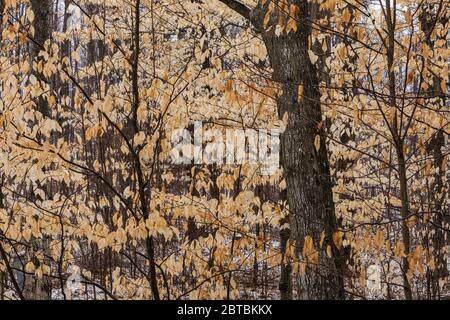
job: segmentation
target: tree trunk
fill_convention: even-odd
[[[30,0],[31,7],[34,13],[34,19],[33,23],[34,33],[34,41],[30,43],[30,58],[33,65],[33,61],[38,63],[43,61],[42,57],[39,57],[39,53],[47,40],[50,39],[52,32],[53,4],[53,0]],[[47,117],[51,116],[47,100],[43,97],[39,97],[37,102],[37,110]],[[45,79],[40,71],[33,68],[33,73],[39,81],[47,82],[47,79]]]
[[[311,62],[308,53],[311,30],[311,20],[315,20],[317,7],[306,0],[288,0],[281,3],[277,0],[267,1],[261,0],[253,10],[234,0],[219,0],[250,21],[261,35],[267,49],[273,72],[272,79],[281,85],[282,91],[277,100],[279,116],[282,117],[287,113],[289,120],[286,130],[281,137],[281,161],[287,186],[287,194],[290,213],[291,237],[295,242],[299,253],[303,247],[305,238],[311,236],[319,257],[315,264],[309,264],[300,279],[299,296],[303,299],[344,299],[344,273],[345,265],[344,256],[331,240],[333,234],[338,227],[334,206],[327,148],[325,142],[320,100],[319,80],[316,68]],[[297,31],[288,33],[283,31],[277,36],[275,32],[277,23],[283,20],[286,26],[286,12],[292,12],[287,6],[295,5],[299,9],[296,17]],[[320,136],[320,147],[316,151],[315,142],[316,136]],[[325,252],[328,245],[330,245],[332,253],[330,258]],[[322,231],[325,235],[323,246],[319,246]],[[268,20],[266,14],[271,6],[272,10]],[[302,89],[302,98],[298,99],[300,85]]]
[[[412,292],[411,287],[408,276],[409,272],[409,266],[408,257],[410,253],[410,249],[411,243],[409,225],[408,227],[409,206],[408,187],[407,182],[405,157],[403,153],[403,144],[400,144],[398,148],[397,148],[398,166],[400,189],[401,208],[402,226],[402,237],[404,245],[405,250],[404,251],[406,256],[402,258],[403,278],[405,299],[410,300],[412,299]]]
[[[30,4],[34,14],[33,26],[34,30],[34,41],[30,42],[30,56],[31,64],[35,66],[32,69],[32,74],[42,83],[48,83],[52,80],[47,79],[43,76],[40,64],[44,64],[46,62],[39,56],[39,52],[43,50],[42,46],[45,46],[45,42],[51,38],[53,23],[53,0],[30,0]],[[27,282],[27,286],[24,291],[32,300],[47,300],[51,299],[51,294],[52,290],[50,280],[46,278],[39,279],[32,276]],[[46,98],[42,95],[35,99],[36,109],[46,117],[51,117],[51,111]],[[42,248],[48,257],[50,239],[46,237],[42,239],[31,239],[32,248]],[[51,183],[45,183],[42,187],[47,194],[51,194]],[[44,259],[45,265],[50,265],[49,259]],[[33,250],[30,253],[33,260],[35,253]]]
[[[2,39],[3,23],[4,11],[5,7],[4,0],[0,0],[0,47],[2,44],[3,37]]]
[[[292,289],[292,263],[291,259],[286,256],[287,247],[288,241],[290,237],[290,228],[285,228],[280,231],[280,248],[282,256],[282,260],[280,268],[280,280],[279,284],[280,296],[281,300],[290,300],[293,298]],[[289,223],[289,215],[280,221],[281,226],[286,223]]]
[[[396,77],[394,68],[395,36],[395,19],[391,18],[396,16],[396,8],[394,7],[394,12],[391,12],[391,6],[388,0],[386,4],[385,18],[388,30],[388,39],[386,47],[387,51],[388,74],[389,102],[389,106],[394,112],[393,120],[389,124],[391,128],[391,132],[397,155],[397,168],[399,176],[401,207],[402,229],[402,238],[404,246],[404,251],[405,257],[402,258],[403,287],[405,299],[412,300],[412,291],[408,276],[409,274],[409,266],[408,257],[410,254],[410,248],[411,244],[410,233],[408,222],[410,208],[409,207],[408,184],[406,166],[406,161],[404,147],[404,139],[402,136],[402,128],[398,121],[398,109],[396,95]]]
[[[278,37],[272,28],[268,31],[264,30],[263,21],[268,4],[259,4],[253,17],[261,33],[268,52],[271,65],[273,69],[273,80],[281,84],[282,92],[277,101],[279,116],[283,117],[286,112],[289,120],[286,130],[281,137],[281,161],[287,186],[287,195],[290,213],[291,234],[299,252],[303,247],[305,237],[311,236],[316,250],[318,250],[319,258],[317,265],[309,264],[300,280],[300,299],[344,299],[343,266],[340,252],[331,240],[338,226],[334,206],[327,149],[323,131],[319,84],[316,67],[311,63],[308,52],[308,44],[311,31],[311,26],[308,17],[312,17],[313,6],[304,0],[288,1],[299,8],[298,22],[298,31],[287,34],[283,32]],[[333,253],[331,258],[324,253],[329,244]],[[320,136],[320,148],[316,150],[315,142],[316,136]],[[319,244],[322,232],[326,233],[322,248]],[[278,9],[270,20],[278,21]],[[299,99],[299,85],[302,91]]]
[[[436,269],[428,271],[431,279],[431,292],[434,299],[440,298],[440,281],[448,277],[449,273],[447,266],[447,262],[444,255],[446,242],[445,231],[442,229],[449,221],[444,212],[445,186],[444,184],[445,172],[442,168],[444,162],[445,156],[442,151],[445,145],[445,140],[444,131],[441,129],[436,132],[428,143],[427,151],[433,155],[433,164],[435,169],[440,168],[434,172],[434,182],[432,186],[431,198],[433,207],[430,206],[432,226],[432,242],[435,250],[434,257]],[[440,18],[440,9],[438,3],[434,4],[427,4],[423,6],[420,17],[420,27],[426,36],[426,42],[429,48],[433,49],[435,40],[432,39],[432,32],[440,22],[444,27],[448,23],[448,19],[444,16]],[[435,104],[435,108],[439,110],[446,105],[446,99],[445,92],[442,91],[441,84],[442,79],[433,74],[433,84],[427,91],[431,103]],[[446,40],[446,34],[436,36],[437,39]],[[440,97],[433,102],[436,97]]]

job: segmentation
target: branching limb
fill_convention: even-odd
[[[237,1],[233,0],[218,0],[227,6],[231,9],[245,18],[249,20],[251,20],[251,11],[248,7],[241,3]]]

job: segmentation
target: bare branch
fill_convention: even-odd
[[[248,7],[241,3],[237,1],[233,0],[218,0],[221,2],[226,5],[231,9],[242,16],[243,17],[249,20],[251,20],[251,11]]]

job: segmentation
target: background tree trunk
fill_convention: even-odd
[[[34,19],[33,23],[34,33],[34,42],[30,42],[30,57],[32,65],[34,60],[38,64],[43,61],[42,57],[39,57],[39,53],[47,40],[50,39],[52,33],[53,5],[53,0],[30,0],[31,7],[34,13]],[[44,116],[50,116],[50,110],[46,99],[42,96],[37,99],[37,108]],[[33,69],[33,73],[38,80],[46,82],[47,81],[39,70]]]
[[[32,69],[32,74],[42,83],[48,83],[51,89],[50,79],[46,79],[43,75],[41,70],[42,66],[45,62],[43,58],[39,56],[39,52],[44,49],[40,46],[45,46],[45,42],[50,39],[53,29],[53,0],[30,0],[30,4],[34,14],[33,26],[34,30],[34,41],[30,43],[30,56],[31,64],[35,66]],[[41,279],[33,277],[27,277],[25,292],[29,294],[29,298],[35,300],[46,300],[51,299],[51,292],[52,290],[49,278]],[[31,259],[34,259],[35,254],[34,250],[43,250],[48,257],[50,239],[45,236],[42,240],[38,239],[31,239],[31,244],[32,250],[29,254],[31,255]],[[41,95],[36,100],[36,110],[40,112],[47,117],[51,117],[51,109],[45,96]],[[43,188],[49,196],[51,194],[51,184],[47,183]],[[50,265],[46,258],[45,264]]]
[[[432,155],[434,168],[440,168],[434,172],[434,183],[432,184],[431,201],[432,201],[430,211],[432,212],[431,217],[433,233],[431,241],[435,250],[435,269],[427,271],[431,280],[431,294],[434,299],[441,299],[440,281],[448,277],[449,273],[447,267],[447,262],[445,257],[446,233],[442,228],[449,222],[448,216],[445,215],[444,202],[445,196],[444,187],[445,171],[442,169],[445,157],[443,151],[445,144],[445,139],[444,132],[442,129],[437,131],[428,143],[428,152]],[[425,5],[420,16],[420,28],[425,33],[428,47],[433,49],[434,43],[431,38],[432,32],[438,23],[446,25],[449,19],[444,16],[439,19],[438,3]],[[442,79],[433,74],[433,83],[428,90],[429,99],[439,98],[435,103],[437,108],[446,105],[446,96],[441,87]],[[446,34],[436,37],[439,39],[446,40]]]

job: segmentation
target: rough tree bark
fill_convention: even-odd
[[[32,23],[34,31],[33,40],[29,44],[29,51],[32,68],[32,74],[42,83],[49,83],[51,80],[44,77],[42,73],[42,64],[46,62],[39,54],[45,44],[51,37],[53,29],[53,0],[30,0],[30,4],[34,14],[34,19]],[[37,300],[42,300],[51,299],[52,288],[49,279],[37,279],[26,277],[26,284],[25,293],[30,299]],[[50,108],[46,98],[42,95],[35,100],[36,110],[47,117],[51,116]],[[48,255],[49,239],[44,237],[44,240],[34,239],[31,240],[33,249],[42,248]],[[42,188],[51,196],[51,184],[45,184]],[[34,252],[29,253],[34,256]],[[49,265],[48,261],[44,262]],[[32,194],[33,198],[36,195]]]
[[[38,63],[43,61],[42,57],[39,57],[39,52],[42,50],[41,45],[43,46],[48,39],[50,39],[52,32],[53,6],[53,0],[30,0],[31,7],[34,13],[34,19],[33,23],[34,33],[34,42],[30,42],[30,59]],[[47,116],[51,115],[47,101],[44,97],[39,97],[37,104],[38,111],[40,111],[43,115]],[[39,80],[46,82],[46,80],[40,71],[33,68],[33,74]]]
[[[251,21],[260,34],[266,46],[273,71],[272,79],[281,85],[282,92],[277,101],[280,118],[287,112],[289,120],[287,128],[281,138],[281,161],[287,186],[287,195],[290,213],[291,236],[295,241],[299,253],[303,247],[305,236],[313,237],[315,247],[319,252],[319,265],[309,265],[299,280],[299,298],[304,299],[344,299],[343,265],[342,253],[337,249],[332,240],[332,235],[338,227],[334,206],[327,149],[323,131],[319,84],[316,67],[311,63],[308,53],[308,45],[311,32],[310,22],[313,17],[313,6],[305,0],[293,0],[285,1],[289,5],[296,5],[299,9],[297,31],[275,35],[275,27],[264,30],[264,20],[270,1],[259,1],[255,9],[250,9],[235,0],[219,0],[229,7]],[[268,25],[277,23],[280,12],[279,1],[274,0],[275,6]],[[320,150],[316,150],[314,142],[316,135],[320,136]],[[331,246],[333,255],[330,259],[325,252],[327,245]],[[321,232],[325,232],[325,240],[323,246],[319,247]],[[298,100],[299,86],[303,87],[302,98]]]
[[[282,259],[280,270],[280,277],[279,286],[280,296],[281,300],[290,300],[293,298],[292,283],[292,270],[291,259],[286,256],[287,249],[287,245],[290,238],[290,228],[284,228],[280,230],[280,249],[283,261]],[[280,226],[283,226],[285,224],[289,224],[289,214],[280,221]],[[281,198],[283,202],[287,200],[287,191],[284,189],[281,193]]]
[[[0,50],[2,49],[3,41],[3,27],[4,27],[3,23],[5,16],[5,5],[4,0],[0,0]]]
[[[0,0],[0,46],[2,43],[2,31],[3,31],[2,29],[4,13],[4,9],[5,3],[4,5],[4,0]]]
[[[445,214],[443,203],[445,198],[444,187],[444,179],[445,173],[442,169],[445,157],[442,149],[445,145],[445,136],[443,130],[438,130],[431,139],[427,147],[429,152],[433,155],[433,163],[435,168],[439,168],[434,174],[434,181],[431,194],[432,208],[431,220],[433,224],[432,228],[434,232],[431,238],[435,252],[435,269],[426,271],[431,280],[430,297],[441,299],[440,285],[439,282],[449,276],[447,262],[444,255],[446,242],[445,231],[441,228],[450,220]],[[440,24],[444,27],[448,22],[448,16],[440,14],[444,9],[441,3],[423,5],[422,12],[420,16],[420,27],[426,37],[426,43],[429,48],[434,48],[435,41],[432,37],[433,30]],[[435,103],[437,110],[446,105],[446,97],[441,87],[441,78],[433,74],[433,85],[429,88],[427,93],[430,99],[434,99],[439,96]],[[446,40],[447,32],[444,35],[436,36],[437,39]]]

